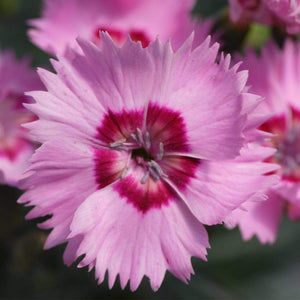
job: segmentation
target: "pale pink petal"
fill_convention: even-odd
[[[238,225],[240,229],[243,239],[248,240],[252,238],[255,234],[257,236],[261,243],[273,243],[276,239],[279,226],[283,213],[284,204],[284,200],[278,196],[274,193],[270,193],[268,200],[261,202],[248,202],[243,205],[243,209],[238,209],[232,212],[232,213],[228,218],[225,223],[228,227],[232,228]]]
[[[209,47],[209,39],[195,49],[191,51],[192,41],[192,37],[174,55],[171,47],[167,44],[165,46],[157,42],[149,46],[148,50],[155,64],[157,82],[155,86],[153,97],[154,101],[161,104],[166,104],[181,112],[184,119],[191,151],[196,156],[208,159],[212,158],[216,159],[233,158],[239,153],[243,140],[240,134],[245,123],[245,120],[241,114],[242,104],[240,94],[244,87],[247,76],[245,73],[236,73],[235,69],[229,69],[220,70],[220,67],[214,62],[218,51],[218,44]],[[216,150],[222,147],[222,151]],[[188,97],[190,101],[185,101]]]
[[[62,140],[58,138],[53,142],[48,142],[38,149],[31,160],[32,164],[29,170],[31,176],[27,179],[23,180],[21,187],[25,189],[31,188],[17,201],[20,203],[28,203],[36,206],[28,213],[27,218],[34,218],[38,216],[52,215],[52,217],[41,225],[44,228],[54,228],[47,241],[46,248],[51,247],[57,244],[64,242],[69,233],[69,227],[75,211],[81,203],[85,200],[87,196],[97,190],[97,185],[94,167],[93,155],[94,151],[91,147],[85,145],[74,140]]]
[[[137,110],[143,107],[151,98],[153,94],[152,91],[154,84],[153,79],[155,75],[150,59],[146,51],[144,51],[139,44],[133,43],[128,40],[121,49],[115,45],[110,37],[106,34],[101,34],[101,38],[103,42],[103,46],[101,51],[95,46],[83,40],[78,41],[85,55],[85,62],[89,67],[97,65],[97,69],[94,69],[94,78],[91,87],[104,107],[113,111],[121,112],[124,108]]]
[[[84,236],[76,255],[86,254],[80,265],[95,263],[95,274],[100,283],[104,278],[106,270],[108,270],[110,288],[114,284],[117,274],[120,274],[120,282],[123,289],[129,280],[131,290],[135,290],[140,283],[144,275],[150,278],[151,285],[154,290],[158,289],[163,279],[165,271],[169,269],[174,275],[185,281],[190,278],[190,275],[193,271],[190,260],[191,255],[205,259],[206,252],[205,248],[209,247],[206,230],[189,212],[183,205],[174,200],[169,206],[161,209],[153,209],[146,214],[139,212],[131,205],[129,205],[111,186],[93,194],[78,208],[71,226],[71,238],[80,235]]]
[[[181,193],[183,193],[185,202],[199,221],[205,224],[210,225],[216,224],[222,222],[230,213],[233,210],[249,199],[254,197],[258,200],[265,200],[264,190],[273,185],[278,181],[276,176],[266,176],[263,174],[273,171],[278,166],[260,162],[255,162],[261,154],[255,155],[255,146],[253,150],[243,149],[242,155],[235,160],[224,162],[211,162],[203,161],[199,166],[194,178],[190,180],[186,190]],[[269,153],[263,150],[264,156]],[[244,188],[247,184],[247,189]]]

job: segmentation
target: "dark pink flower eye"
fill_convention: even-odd
[[[142,47],[147,47],[149,45],[150,41],[150,40],[146,35],[144,32],[136,30],[131,30],[129,33],[130,36],[133,42],[134,40],[135,42],[140,41],[142,45]]]
[[[95,150],[95,157],[96,165],[95,170],[99,188],[102,188],[109,184],[121,179],[115,189],[121,196],[126,198],[128,202],[133,204],[136,208],[144,213],[151,208],[159,208],[163,205],[167,205],[176,195],[176,191],[167,183],[170,179],[180,190],[184,190],[189,181],[189,177],[193,178],[200,160],[184,156],[184,153],[188,153],[188,149],[185,123],[179,112],[174,111],[168,108],[155,105],[150,102],[147,111],[138,111],[115,113],[109,112],[104,118],[101,125],[98,129],[97,139],[107,144],[110,150],[98,149]],[[127,154],[128,158],[125,164],[120,164],[120,157]]]
[[[108,32],[111,37],[115,42],[118,45],[122,45],[126,38],[126,33],[116,29],[105,27],[97,27],[97,28],[94,32],[92,40],[95,44],[99,44],[100,42],[100,31],[104,32]]]

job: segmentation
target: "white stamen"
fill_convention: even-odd
[[[150,136],[149,132],[146,132],[145,137],[145,145],[148,150],[151,146],[151,143]]]
[[[287,163],[287,167],[291,170],[288,170],[289,172],[290,173],[298,167],[298,165],[296,161],[291,157],[287,157],[286,159]]]
[[[152,176],[155,180],[159,180],[160,177],[157,173],[153,168],[149,168],[149,171]]]
[[[125,142],[126,142],[126,139],[124,138],[122,139],[121,139],[115,142],[109,144],[111,148],[116,148],[120,146]]]
[[[160,160],[163,158],[164,150],[164,146],[162,142],[160,142],[159,147],[159,151],[157,155],[157,159]]]
[[[160,176],[164,173],[163,172],[160,166],[160,165],[153,160],[152,160],[149,162],[150,170],[151,168],[155,170],[158,175]]]
[[[148,181],[150,174],[149,170],[148,173],[147,171],[141,180],[141,183],[144,184]]]
[[[141,145],[142,145],[144,141],[143,142],[143,137],[142,132],[138,127],[137,130],[137,137],[138,141],[140,144]]]
[[[121,177],[120,175],[121,180],[125,178],[129,170],[129,167],[127,166],[122,170]]]
[[[138,142],[137,136],[136,135],[132,133],[131,135],[130,135],[133,140],[137,142]]]

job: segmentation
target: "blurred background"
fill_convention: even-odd
[[[277,240],[274,245],[260,245],[256,238],[247,242],[243,242],[237,229],[229,231],[221,226],[217,226],[208,228],[212,250],[208,250],[208,262],[204,262],[198,259],[193,259],[194,273],[188,286],[168,273],[159,291],[155,293],[151,290],[147,279],[144,279],[138,290],[133,293],[127,287],[123,292],[120,288],[118,280],[113,289],[109,290],[106,281],[99,287],[94,279],[94,271],[88,273],[86,269],[78,269],[75,265],[69,268],[64,266],[62,258],[64,245],[45,251],[42,247],[48,232],[38,229],[36,225],[39,220],[25,221],[24,217],[29,209],[15,203],[22,192],[7,186],[0,186],[0,298],[84,299],[241,299],[300,299],[300,223],[294,222],[284,219],[281,224]],[[49,56],[36,48],[28,40],[26,34],[26,20],[38,17],[41,7],[41,0],[0,0],[0,49],[13,49],[19,57],[26,55],[32,56],[32,66],[49,66],[48,62]],[[223,18],[226,14],[226,0],[200,0],[193,13],[205,16],[213,16],[219,19],[218,27],[225,26]],[[239,48],[241,37],[245,37],[242,32],[236,32],[229,26],[223,36],[224,41],[223,48],[229,50]],[[254,44],[261,40],[262,32],[258,31],[255,36],[248,37]]]

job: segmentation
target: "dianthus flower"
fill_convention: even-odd
[[[33,152],[34,145],[28,138],[26,130],[19,125],[25,122],[32,121],[34,117],[32,113],[25,109],[21,103],[29,101],[29,97],[24,96],[25,91],[41,88],[41,83],[36,73],[30,69],[29,60],[25,59],[18,61],[12,52],[4,51],[0,53],[0,180],[1,184],[16,185],[22,174],[29,165],[28,161]]]
[[[247,24],[252,21],[254,21],[269,25],[272,23],[272,15],[263,0],[229,0],[230,12],[230,17],[233,22],[238,22],[243,24]]]
[[[298,0],[264,0],[266,4],[269,8],[274,14],[277,20],[277,23],[281,24],[285,27],[288,33],[293,34],[300,32],[300,1]]]
[[[37,102],[26,106],[40,117],[28,125],[32,134],[42,145],[33,156],[23,187],[27,190],[18,202],[35,206],[29,213],[28,218],[52,215],[41,227],[46,229],[53,228],[45,244],[45,249],[68,241],[64,256],[65,263],[69,265],[79,257],[84,256],[78,266],[93,268],[100,284],[103,280],[108,269],[109,286],[112,287],[118,274],[123,289],[130,279],[130,288],[135,291],[144,275],[149,276],[153,290],[158,290],[167,269],[186,283],[193,271],[190,260],[192,255],[206,260],[206,249],[209,245],[207,233],[202,223],[210,225],[222,222],[229,213],[250,198],[264,199],[262,190],[274,183],[274,176],[264,176],[275,168],[273,164],[261,161],[270,155],[270,150],[249,141],[257,135],[255,128],[262,120],[251,113],[261,100],[255,95],[244,92],[248,72],[237,72],[238,65],[229,69],[230,57],[222,58],[220,64],[214,63],[218,52],[218,44],[209,47],[209,39],[193,50],[191,36],[178,51],[174,52],[170,43],[162,44],[158,38],[146,48],[128,39],[120,49],[107,34],[101,34],[102,45],[101,49],[86,40],[78,40],[81,51],[70,50],[57,61],[52,62],[57,74],[39,69],[40,76],[49,92],[30,92]]]
[[[256,234],[262,243],[270,242],[274,242],[276,238],[279,224],[285,208],[288,214],[291,219],[300,219],[300,103],[299,99],[300,89],[300,43],[294,44],[288,39],[283,49],[279,49],[275,44],[271,43],[264,48],[260,57],[252,51],[247,51],[244,61],[243,67],[249,70],[249,84],[251,87],[250,91],[262,95],[266,100],[258,107],[262,114],[266,113],[273,117],[262,125],[260,128],[274,134],[269,139],[268,144],[276,148],[276,152],[269,160],[277,163],[282,167],[276,173],[281,177],[279,184],[265,191],[269,197],[267,201],[260,203],[251,202],[244,204],[245,210],[236,210],[232,215],[228,221],[230,226],[239,225],[242,235],[244,239],[249,239]]]
[[[201,21],[197,19],[191,18],[191,11],[195,4],[196,0],[129,0],[84,0],[44,0],[44,7],[41,18],[29,22],[34,28],[28,31],[31,39],[37,46],[54,55],[61,54],[65,51],[67,45],[76,46],[75,39],[79,36],[92,41],[96,44],[100,44],[99,31],[107,31],[118,45],[122,45],[125,41],[128,33],[132,40],[141,42],[144,47],[148,45],[150,41],[154,41],[158,34],[162,42],[165,42],[171,38],[172,45],[176,50],[188,37],[193,30],[195,33],[195,44],[199,44],[205,40],[212,27],[212,20]]]
[[[276,25],[286,29],[287,32],[291,34],[297,34],[300,30],[300,0],[229,0],[230,10],[230,17],[233,22],[247,23],[253,21],[268,25]]]

